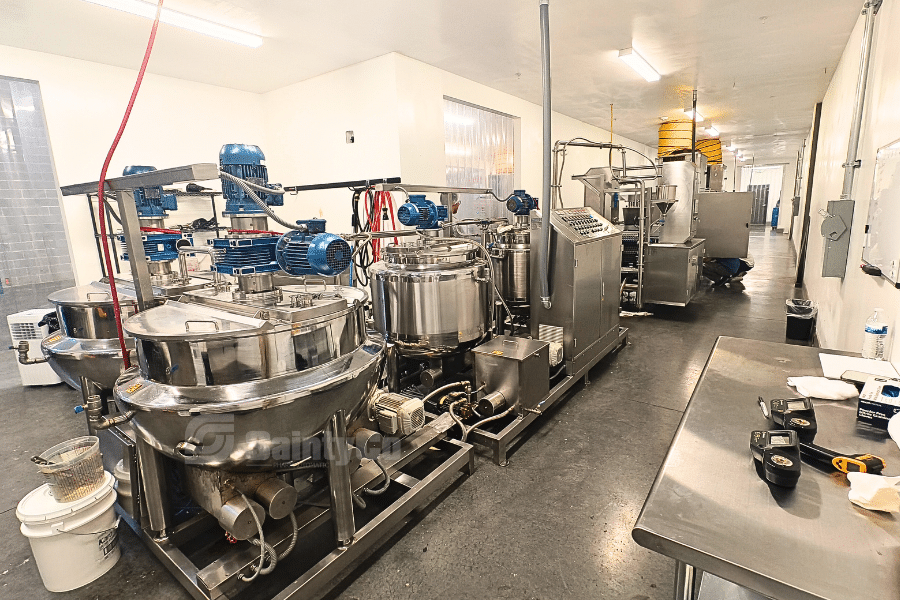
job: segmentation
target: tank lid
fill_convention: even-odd
[[[468,263],[476,258],[478,250],[474,243],[460,242],[444,242],[439,239],[432,239],[426,238],[422,241],[396,245],[390,245],[382,251],[382,256],[385,261],[392,264],[419,265],[451,265]]]
[[[163,305],[138,313],[125,321],[123,325],[126,332],[134,338],[172,341],[176,340],[191,341],[199,341],[249,335],[271,329],[273,326],[269,321],[240,315],[209,307],[183,303],[178,301],[171,301]]]
[[[289,323],[300,323],[341,314],[365,303],[368,297],[366,290],[345,286],[327,285],[323,282],[310,282],[291,285],[277,285],[277,300],[273,300],[270,293],[263,298],[254,300],[252,293],[244,299],[236,300],[231,292],[224,292],[209,288],[187,292],[182,298],[185,302],[220,309],[228,314]]]
[[[109,285],[99,282],[92,282],[91,284],[63,289],[52,293],[48,296],[48,300],[56,305],[71,306],[99,306],[112,304],[112,298]],[[120,306],[137,305],[137,300],[132,290],[122,289],[117,288],[117,293]]]

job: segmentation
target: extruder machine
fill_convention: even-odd
[[[113,387],[114,404],[86,393],[83,406],[90,430],[100,437],[104,463],[111,473],[120,459],[131,480],[119,479],[135,499],[130,509],[119,507],[120,514],[196,599],[228,598],[253,586],[255,597],[309,597],[391,533],[407,515],[463,471],[472,471],[472,446],[449,438],[450,417],[427,424],[421,399],[402,397],[379,388],[386,342],[366,329],[367,292],[360,288],[296,279],[301,276],[333,277],[351,265],[353,250],[344,237],[326,232],[324,219],[284,221],[270,207],[283,205],[284,188],[269,182],[263,154],[257,146],[230,144],[222,148],[219,165],[199,164],[108,180],[114,190],[127,189],[135,176],[158,185],[220,178],[231,227],[224,238],[210,240],[209,247],[178,246],[179,257],[202,251],[210,252],[215,280],[160,303],[152,297],[148,262],[131,257],[136,306],[122,327],[134,344],[137,366],[123,372]],[[127,248],[151,243],[138,228],[128,226],[139,214],[122,210],[126,196],[118,193]],[[64,194],[84,193],[93,183],[62,188]],[[284,234],[269,230],[269,218],[290,230]]]

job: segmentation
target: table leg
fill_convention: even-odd
[[[695,593],[695,568],[677,559],[676,564],[676,571],[674,595],[674,600],[693,600]]]

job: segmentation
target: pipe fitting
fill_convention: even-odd
[[[38,364],[47,362],[47,358],[30,359],[28,355],[30,351],[30,346],[28,342],[22,339],[14,349],[18,351],[18,362],[23,365],[27,365]]]
[[[88,422],[91,428],[95,430],[104,430],[127,421],[131,419],[137,412],[132,410],[112,418],[107,417],[102,414],[102,401],[100,395],[92,395],[87,398],[86,403],[82,406],[87,415]]]

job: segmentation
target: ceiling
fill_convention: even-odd
[[[699,112],[717,126],[725,143],[732,141],[758,162],[792,161],[809,127],[814,104],[822,98],[864,2],[851,0],[680,0],[663,3],[658,0],[552,0],[550,6],[554,110],[608,130],[612,102],[615,132],[655,147],[659,117],[679,117],[693,87],[699,90]],[[161,24],[149,72],[260,93],[394,51],[538,104],[541,100],[539,18],[538,0],[325,0],[165,0],[166,7],[262,35],[266,42],[255,50]],[[0,44],[137,69],[146,43],[150,21],[78,0],[3,0]],[[633,45],[663,76],[659,82],[647,83],[617,58],[618,50]]]

